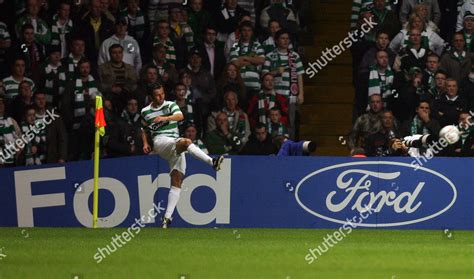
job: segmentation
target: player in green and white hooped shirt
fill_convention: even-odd
[[[152,150],[157,154],[168,162],[170,169],[171,183],[171,187],[168,198],[168,203],[162,225],[163,228],[167,228],[171,222],[171,217],[179,199],[182,183],[186,168],[186,164],[184,152],[186,151],[194,157],[208,164],[218,171],[223,161],[223,156],[212,158],[206,154],[189,139],[179,137],[177,122],[185,119],[177,104],[173,102],[165,100],[165,93],[163,88],[160,84],[156,84],[151,90],[151,95],[152,103],[141,110],[142,122],[144,128],[142,133],[143,147],[144,154],[149,154]],[[149,143],[146,133],[149,133],[153,141],[153,148]]]

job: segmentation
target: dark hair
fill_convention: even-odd
[[[429,52],[428,56],[427,54],[427,59],[430,57],[435,57],[439,60],[438,61],[440,60],[440,56],[434,52]]]
[[[26,116],[27,112],[30,110],[35,110],[36,112],[36,109],[34,105],[30,104],[28,105],[26,105],[23,110],[23,115]]]
[[[175,89],[179,86],[182,86],[186,88],[186,86],[181,82],[179,82],[174,85],[174,89]]]
[[[34,26],[32,24],[28,23],[24,24],[21,28],[21,34],[23,34],[26,29],[33,29],[34,31]]]
[[[277,31],[274,36],[274,40],[277,41],[281,35],[282,36],[284,34],[288,34],[289,36],[290,32],[286,29],[281,29]]]
[[[80,59],[77,64],[77,69],[79,69],[79,66],[85,63],[90,63],[88,64],[92,65],[90,60],[88,58],[84,57]]]
[[[116,48],[120,48],[123,52],[123,47],[119,44],[114,44],[110,46],[108,50],[110,56],[112,54],[112,50]]]
[[[275,22],[279,24],[280,28],[282,26],[280,22],[281,21],[279,21],[275,19],[271,19],[268,23],[267,27],[270,27],[271,23]]]
[[[439,69],[441,70],[437,70],[434,75],[435,76],[439,74],[442,74],[446,76],[447,79],[449,76],[449,75],[446,71]]]
[[[266,129],[267,128],[266,125],[260,122],[258,123],[257,123],[254,129],[256,130],[259,129],[265,128]]]
[[[158,73],[158,70],[156,66],[154,65],[147,65],[145,68],[145,73],[147,73],[149,69],[153,69],[157,71]]]
[[[239,31],[242,32],[243,28],[246,27],[251,28],[253,32],[254,28],[254,27],[251,21],[243,21],[239,26]]]
[[[216,31],[217,34],[217,27],[214,25],[210,24],[208,25],[204,28],[203,29],[203,34],[206,34],[207,32],[207,30],[212,30]]]
[[[24,57],[20,56],[18,56],[14,57],[11,61],[11,65],[9,66],[13,67],[18,60],[22,60],[26,65],[26,59]]]
[[[389,41],[391,39],[390,36],[389,32],[383,29],[381,29],[377,31],[375,37],[376,38],[378,38],[381,34],[385,34],[389,37]]]
[[[279,107],[277,106],[273,106],[275,107],[270,108],[270,111],[277,111],[281,113],[281,111]]]
[[[153,84],[149,87],[149,95],[152,96],[153,96],[154,91],[157,90],[161,89],[164,87],[160,84],[162,83],[157,82]]]

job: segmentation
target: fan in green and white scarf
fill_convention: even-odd
[[[22,122],[21,127],[22,133],[25,134],[30,133],[34,133],[34,138],[29,141],[25,146],[24,152],[25,160],[25,166],[37,165],[41,165],[46,163],[47,146],[46,141],[46,128],[38,129],[34,128],[34,126],[38,127],[42,125],[31,125],[25,122]],[[37,151],[34,155],[31,148],[36,147]],[[34,121],[37,123],[43,119],[38,119]],[[39,132],[37,133],[33,131]]]
[[[289,135],[287,127],[281,123],[276,123],[268,122],[267,127],[268,132],[271,136],[272,138],[278,135],[283,135],[289,138]]]
[[[15,161],[15,155],[13,149],[9,153],[5,148],[6,145],[15,142],[18,136],[15,130],[14,121],[11,117],[0,116],[0,164],[13,164]]]
[[[351,28],[355,28],[356,27],[360,17],[360,14],[365,11],[370,10],[373,6],[373,0],[353,0],[352,4],[351,23]],[[386,1],[386,9],[388,10],[392,10],[391,3],[391,1],[387,0]]]
[[[33,19],[26,15],[18,19],[18,20],[15,25],[15,29],[18,37],[20,37],[22,27],[26,24],[32,24],[34,28],[35,37],[36,41],[37,42],[43,45],[49,45],[51,40],[51,33],[50,28],[46,22],[40,18]]]
[[[44,72],[44,82],[43,86],[45,91],[46,97],[46,101],[48,104],[52,104],[57,94],[56,88],[64,88],[65,79],[65,74],[64,69],[60,62],[58,66],[54,66],[49,63],[49,59],[47,59],[41,70]]]
[[[124,8],[120,13],[120,16],[127,19],[128,25],[128,34],[133,37],[138,41],[142,40],[145,30],[145,16],[143,12],[139,7],[135,16],[129,14],[128,8]]]
[[[370,67],[369,80],[368,97],[376,94],[381,95],[384,99],[392,94],[392,87],[394,79],[394,74],[390,67],[386,68],[384,75],[380,74],[380,69],[378,65],[374,65]]]
[[[267,94],[262,90],[261,90],[258,95],[258,110],[259,122],[265,124],[269,122],[268,117],[268,112],[271,108],[275,107],[276,102],[276,98],[275,94]]]
[[[423,125],[423,121],[417,116],[415,116],[412,121],[410,129],[411,135],[417,135],[419,134],[424,135],[429,134],[429,131],[425,125]]]
[[[85,85],[80,77],[75,80],[74,97],[74,103],[73,108],[74,110],[73,129],[77,130],[80,126],[82,119],[86,113],[86,108],[88,105],[86,102],[86,98],[90,99],[94,99],[97,95],[101,95],[97,88],[97,84],[93,77],[90,74],[87,81]],[[88,96],[87,98],[85,92],[88,91]]]
[[[56,45],[61,46],[61,56],[62,58],[66,56],[67,52],[67,46],[66,35],[72,32],[73,30],[73,21],[69,19],[62,27],[59,22],[59,17],[57,13],[53,17],[53,23],[51,27],[51,45]]]
[[[161,42],[158,36],[154,36],[153,39],[153,46],[157,45],[158,44],[163,44],[166,48],[166,62],[171,64],[176,65],[176,50],[173,43],[170,38],[167,38],[166,42],[165,43]]]

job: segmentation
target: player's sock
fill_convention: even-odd
[[[177,204],[179,200],[181,190],[182,189],[174,186],[171,186],[168,197],[168,201],[167,208],[165,214],[165,218],[171,218],[172,215]]]
[[[187,150],[193,157],[206,163],[211,166],[213,165],[212,158],[202,151],[199,147],[194,144],[190,144],[187,149]]]

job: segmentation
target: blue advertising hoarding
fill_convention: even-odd
[[[411,158],[380,158],[356,159],[341,157],[231,157],[225,159],[222,170],[216,173],[212,168],[187,156],[187,171],[173,223],[174,227],[231,227],[286,228],[337,228],[350,221],[365,216],[358,226],[368,228],[412,229],[474,229],[474,205],[472,201],[474,194],[474,159],[462,158],[434,158],[422,166],[413,163]],[[93,165],[89,160],[58,165],[48,165],[32,168],[0,169],[0,226],[23,227],[90,227],[92,222]],[[99,227],[127,227],[141,218],[150,227],[159,226],[159,220],[149,216],[150,211],[164,215],[170,183],[168,164],[156,156],[144,156],[102,160],[100,172],[99,213]]]

